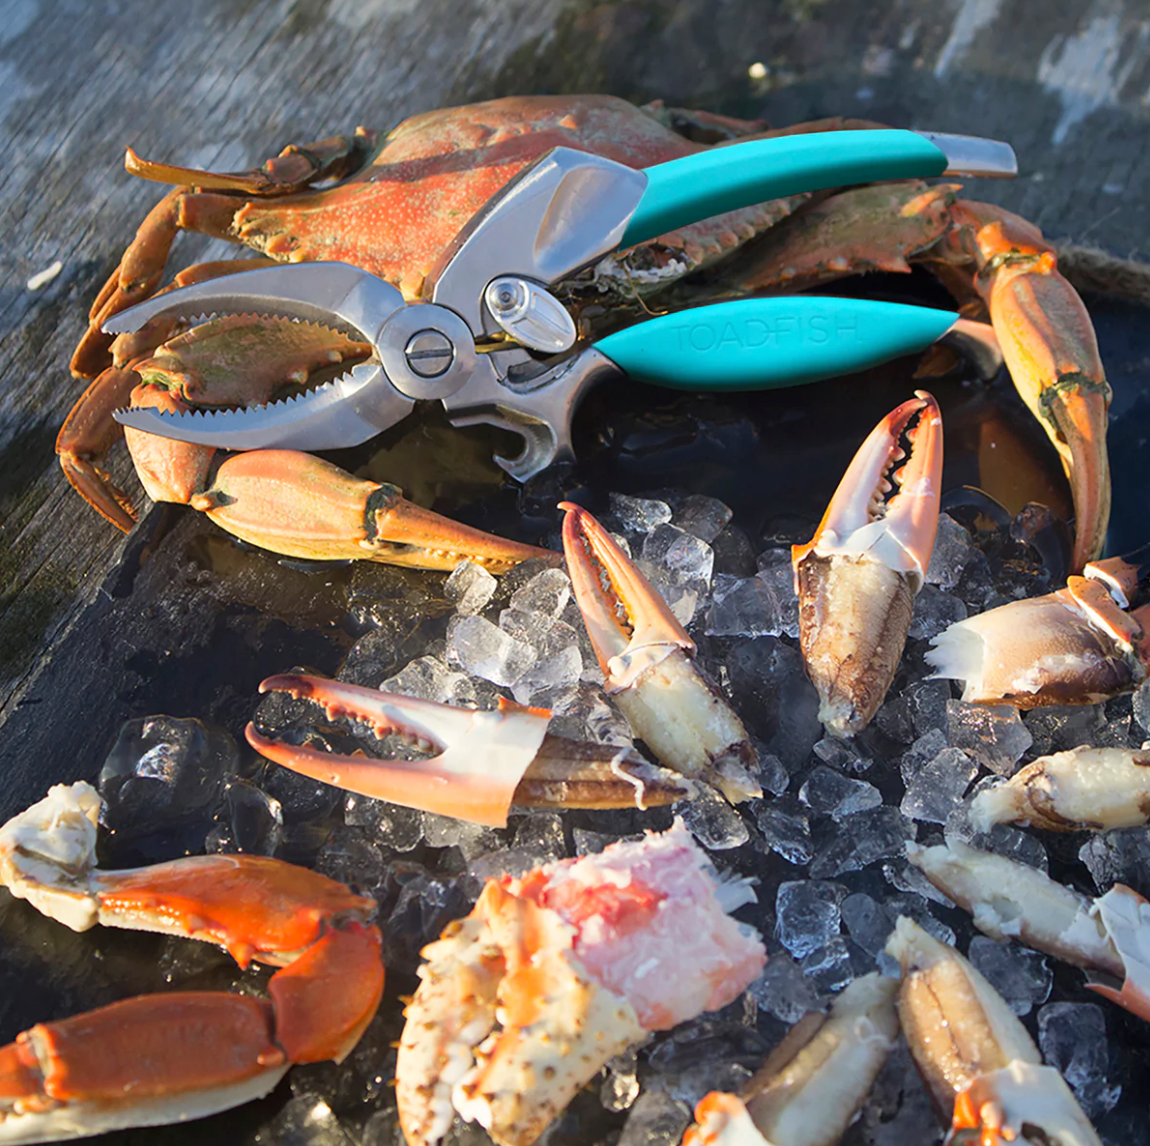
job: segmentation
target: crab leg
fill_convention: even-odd
[[[900,1021],[917,1066],[941,1116],[951,1122],[954,1133],[950,1141],[995,1146],[1004,1142],[1022,1141],[1049,1146],[1101,1146],[1100,1141],[1058,1071],[1043,1065],[1038,1051],[1023,1025],[993,988],[958,952],[929,935],[910,919],[901,916],[885,950],[901,964],[902,976],[898,1006]]]
[[[702,1011],[730,1003],[760,971],[766,958],[760,941],[726,914],[754,897],[745,883],[719,883],[680,820],[667,832],[613,845],[600,854],[549,864],[521,878],[487,882],[473,912],[425,949],[420,986],[407,1009],[396,1072],[400,1123],[408,1146],[432,1146],[446,1134],[455,1113],[482,1124],[499,1146],[529,1146],[578,1091],[613,1056],[654,1030],[666,1030]]]
[[[810,1014],[796,1024],[738,1096],[712,1091],[695,1106],[696,1124],[686,1133],[681,1146],[835,1146],[866,1098],[899,1032],[894,1003],[896,982],[874,973],[855,980],[836,998],[829,1016]]]
[[[909,629],[914,597],[922,585],[937,529],[942,463],[942,427],[937,402],[921,390],[915,398],[901,404],[878,424],[853,458],[811,542],[793,547],[792,556],[800,608],[800,640],[806,669],[820,696],[819,718],[834,735],[851,736],[866,727],[885,696],[898,665]],[[891,475],[891,467],[906,456],[898,443],[905,431],[913,447],[903,468]],[[900,491],[884,506],[883,498],[895,480]],[[907,429],[917,415],[917,426]]]
[[[415,760],[387,760],[330,753],[269,739],[250,723],[245,733],[250,744],[265,757],[297,772],[347,790],[411,807],[483,824],[505,827],[509,805],[611,808],[666,804],[690,796],[690,785],[671,773],[652,766],[632,751],[549,735],[550,712],[505,702],[495,713],[455,707],[311,676],[284,674],[263,681],[260,692],[281,691],[322,704],[329,718],[346,717],[369,724],[379,739],[397,733],[415,748],[437,752],[433,757]]]
[[[104,872],[95,867],[96,826],[102,802],[90,785],[55,786],[44,799],[0,828],[0,883],[50,917],[80,932],[100,924],[190,937],[222,945],[245,967],[253,960],[283,968],[269,981],[270,1002],[221,993],[184,993],[138,997],[60,1022],[37,1025],[0,1051],[0,1142],[36,1142],[95,1134],[119,1127],[157,1124],[214,1113],[268,1093],[293,1062],[340,1061],[350,1052],[378,1008],[383,986],[380,933],[364,921],[375,903],[322,876],[267,857],[222,855],[184,859],[144,869]]]
[[[1120,558],[1088,565],[1085,577],[1070,577],[1066,588],[1044,596],[1012,602],[957,623],[936,636],[926,657],[939,677],[963,680],[965,702],[1008,705],[1023,709],[1047,705],[1095,703],[1136,687],[1145,678],[1150,660],[1150,640],[1145,629],[1150,620],[1150,604],[1125,613],[1113,592],[1121,592],[1120,582],[1130,585],[1133,567]]]
[[[1088,830],[1098,831],[1143,825],[1150,820],[1150,750],[1081,747],[1039,758],[1016,773],[1010,780],[981,792],[970,804],[970,823],[978,831],[988,831],[993,824],[1012,822],[1060,832]]]
[[[951,839],[946,844],[927,848],[908,845],[908,857],[938,889],[972,914],[975,926],[994,939],[1014,939],[1098,975],[1087,986],[1143,1018],[1150,1018],[1150,956],[1147,952],[1150,929],[1150,903],[1122,884],[1094,901],[1060,885],[1036,869],[994,854],[983,852]]]
[[[734,802],[762,795],[748,771],[757,760],[744,726],[716,688],[703,677],[693,660],[695,645],[661,598],[609,534],[590,513],[572,503],[564,502],[563,543],[574,594],[605,678],[605,686],[627,718],[633,730],[663,764],[691,778],[715,784]]]

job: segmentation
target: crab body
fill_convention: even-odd
[[[371,131],[287,149],[258,170],[242,173],[211,173],[143,161],[129,151],[130,172],[177,186],[151,211],[91,310],[91,324],[72,361],[75,374],[97,378],[69,418],[56,445],[69,480],[107,518],[126,530],[134,520],[130,504],[99,467],[101,457],[120,435],[110,413],[130,400],[171,409],[267,401],[270,379],[296,384],[321,365],[354,361],[357,348],[320,339],[300,351],[299,333],[232,385],[189,390],[185,381],[220,363],[212,321],[189,332],[156,328],[112,341],[100,329],[107,318],[157,292],[174,236],[183,228],[235,241],[277,261],[336,260],[352,263],[397,285],[414,300],[465,227],[514,176],[557,145],[590,152],[639,168],[665,162],[709,146],[696,137],[724,143],[760,130],[763,124],[653,107],[641,109],[610,96],[515,97],[415,116],[380,141]],[[924,260],[973,308],[994,322],[976,335],[982,356],[1005,357],[1020,389],[1058,447],[1070,477],[1077,515],[1076,568],[1099,551],[1110,504],[1104,422],[1109,395],[1086,312],[1076,294],[1057,272],[1051,249],[1031,225],[984,205],[954,199],[955,187],[911,183],[862,188],[835,195],[796,196],[718,215],[607,258],[558,287],[587,324],[609,302],[614,309],[727,257],[764,230],[763,246],[723,275],[738,290],[795,289],[871,269],[906,270],[910,259]],[[206,450],[150,442],[137,433],[128,442],[149,494],[207,509],[217,501],[199,499],[220,463]],[[284,552],[282,535],[311,528],[305,513],[297,525],[291,491],[285,488],[274,505],[247,506],[241,497],[218,523],[255,543]],[[256,264],[244,260],[191,268],[176,277],[178,286]],[[878,126],[861,121],[824,120],[767,135]],[[388,559],[359,549],[356,537],[343,555]],[[357,495],[345,503],[351,513],[364,509]],[[139,391],[140,367],[147,362],[147,381]],[[261,536],[266,514],[276,522]],[[226,333],[239,338],[242,321]]]

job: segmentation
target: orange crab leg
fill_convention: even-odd
[[[800,640],[806,670],[820,697],[819,719],[837,736],[852,736],[866,726],[883,700],[897,668],[911,620],[914,596],[922,586],[937,531],[942,465],[942,425],[937,402],[921,390],[881,420],[853,458],[811,542],[793,547],[792,558],[800,604]],[[889,472],[905,455],[899,443],[904,432],[912,443],[911,455],[900,471]],[[899,491],[885,506],[883,500],[892,480],[899,482]]]
[[[370,724],[378,738],[397,733],[414,746],[437,754],[420,760],[390,760],[326,752],[267,738],[251,723],[245,731],[249,743],[265,757],[306,776],[352,791],[430,812],[494,826],[505,826],[510,804],[597,808],[646,806],[669,803],[690,795],[689,787],[626,749],[573,741],[547,733],[551,712],[503,702],[497,712],[458,708],[312,676],[284,674],[263,681],[260,692],[282,691],[323,704],[329,718],[348,717]]]
[[[961,200],[952,209],[957,227],[954,241],[974,258],[978,271],[974,282],[988,307],[1002,351],[1016,388],[1059,452],[1071,489],[1076,515],[1076,533],[1071,565],[1076,572],[1102,551],[1109,518],[1111,496],[1106,431],[1111,392],[1100,358],[1093,326],[1081,298],[1058,271],[1055,253],[1036,226],[997,207]]]
[[[597,520],[580,506],[564,501],[563,542],[574,595],[605,677],[605,686],[628,719],[635,734],[643,739],[662,763],[680,773],[718,785],[730,801],[746,800],[762,793],[747,770],[756,758],[744,726],[716,688],[703,677],[691,658],[696,646],[656,591]]]

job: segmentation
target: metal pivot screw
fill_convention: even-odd
[[[407,363],[412,372],[424,378],[433,378],[444,374],[452,365],[455,355],[455,348],[450,339],[440,331],[428,329],[416,332],[409,340],[404,352]]]
[[[513,318],[518,316],[515,312],[522,312],[527,301],[526,292],[522,283],[515,283],[506,279],[493,283],[488,295],[489,305],[498,318]]]

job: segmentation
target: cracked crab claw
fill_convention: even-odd
[[[899,1033],[893,998],[898,988],[894,981],[873,973],[855,980],[836,998],[829,1015],[810,1013],[796,1024],[743,1089],[742,1096],[712,1091],[696,1105],[696,1123],[686,1133],[681,1146],[835,1146],[860,1109]]]
[[[1100,1141],[1059,1072],[1045,1065],[1025,1028],[1000,995],[967,960],[906,917],[901,917],[887,944],[886,952],[898,961],[902,973],[898,1009],[903,1032],[938,1113],[953,1126],[949,1142],[983,1146],[1022,1141],[1037,1146],[1101,1146]]]
[[[1150,903],[1122,884],[1094,901],[1056,882],[1036,868],[950,840],[930,848],[908,845],[908,857],[944,895],[972,914],[974,925],[994,940],[1014,939],[1089,972],[1087,986],[1141,1017],[1150,1019]]]
[[[1006,781],[980,792],[971,803],[970,822],[977,831],[989,831],[995,823],[1019,823],[1053,831],[1103,830],[1144,825],[1150,818],[1150,751],[1141,749],[1097,748],[1084,747],[1040,757]]]
[[[1087,566],[1085,577],[1070,576],[1066,588],[1040,597],[1015,601],[952,625],[935,637],[925,659],[935,668],[935,677],[961,680],[964,684],[963,700],[971,703],[1008,704],[1023,710],[1048,705],[1096,703],[1137,686],[1145,678],[1150,660],[1150,640],[1145,629],[1150,620],[1150,604],[1124,612],[1126,597],[1119,585],[1128,582],[1114,559]]]
[[[690,778],[704,780],[719,787],[732,803],[761,795],[761,789],[748,770],[758,762],[745,727],[717,689],[702,674],[693,659],[695,645],[661,597],[593,515],[573,503],[564,502],[563,543],[573,591],[605,678],[605,687],[628,720],[633,731],[663,764]]]
[[[597,808],[645,807],[670,803],[690,796],[690,782],[650,764],[632,750],[563,738],[549,733],[550,711],[504,702],[497,712],[460,708],[312,676],[281,673],[262,682],[260,692],[280,691],[321,704],[330,718],[346,717],[368,724],[378,738],[397,737],[401,748],[435,754],[417,759],[382,759],[361,755],[344,755],[267,738],[251,723],[245,731],[249,743],[265,757],[296,772],[346,790],[425,811],[494,826],[506,826],[509,805]]]
[[[430,1146],[445,1137],[455,1113],[481,1124],[499,1146],[531,1146],[549,1123],[610,1058],[646,1036],[733,1001],[759,973],[767,960],[759,937],[727,914],[755,898],[745,881],[719,881],[680,820],[667,832],[613,845],[601,853],[545,865],[521,877],[488,881],[472,913],[424,949],[419,988],[408,1006],[396,1070],[399,1120],[408,1146]]]
[[[184,1121],[233,1107],[269,1093],[294,1062],[341,1061],[353,1049],[380,1004],[384,980],[380,933],[366,921],[376,904],[323,875],[269,857],[234,855],[188,857],[142,869],[105,871],[96,867],[97,824],[103,801],[90,785],[54,786],[44,799],[0,827],[0,884],[45,915],[81,933],[98,924],[196,939],[224,946],[243,968],[253,961],[280,968],[268,982],[268,1000],[219,991],[178,991],[126,999],[71,1018],[37,1024],[0,1050],[0,1143],[31,1143],[100,1134],[111,1129]]]
[[[942,463],[942,426],[938,405],[929,394],[918,390],[916,398],[901,404],[878,424],[855,455],[833,497],[812,541],[791,550],[800,605],[800,641],[806,670],[820,697],[819,719],[833,735],[849,737],[865,728],[882,702],[899,663],[912,616],[913,599],[922,585],[937,530]],[[902,469],[892,473],[892,467],[906,456],[899,443],[904,432],[912,445],[910,455]],[[894,498],[884,501],[894,482],[900,487]]]

